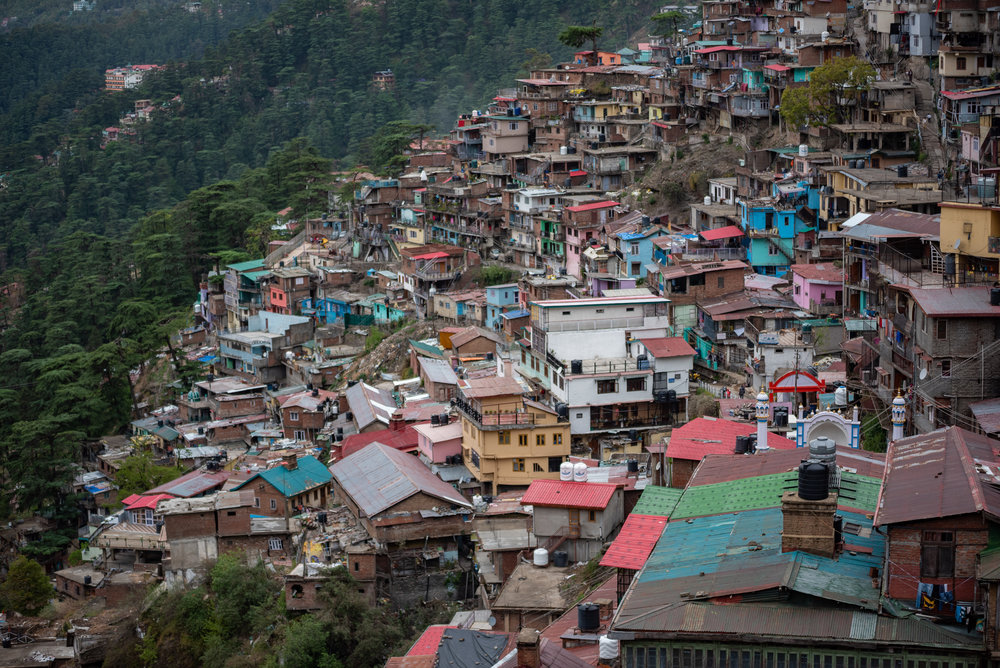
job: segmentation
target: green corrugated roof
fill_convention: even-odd
[[[271,273],[270,270],[264,270],[260,271],[246,272],[243,275],[247,278],[255,281],[258,279]]]
[[[238,272],[243,272],[264,267],[265,259],[258,259],[227,265],[228,268],[236,270]]]
[[[441,357],[444,353],[443,348],[426,344],[420,341],[410,339],[409,342],[411,346],[419,352],[423,352],[431,355],[435,357]]]
[[[675,506],[683,493],[682,489],[657,486],[647,486],[631,512],[635,514],[669,517],[673,511]]]
[[[771,508],[780,506],[782,492],[795,488],[797,478],[794,471],[760,476],[687,488],[670,516],[672,521],[688,518]],[[876,508],[881,480],[843,471],[841,475],[840,506],[873,513]]]
[[[256,478],[260,477],[267,481],[287,498],[292,497],[316,486],[329,482],[332,476],[329,470],[313,456],[308,455],[298,459],[295,470],[290,471],[283,465],[279,465],[265,471],[258,473],[234,488],[236,490],[247,486]]]

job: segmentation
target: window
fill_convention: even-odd
[[[954,577],[954,560],[955,544],[953,532],[935,531],[924,531],[921,544],[921,560],[920,573],[921,577]]]
[[[289,414],[289,420],[294,421],[298,421],[299,419],[299,413],[295,411],[290,411]]]
[[[626,391],[631,392],[644,391],[646,388],[646,377],[638,377],[636,378],[628,378],[626,381]]]
[[[594,510],[590,510],[588,514],[588,521],[593,522],[597,521],[596,520],[596,511]]]
[[[515,122],[511,122],[509,125],[509,129],[513,131],[517,130],[519,124]]]
[[[526,364],[526,353],[522,348],[521,355],[521,362],[522,364]]]
[[[947,339],[947,320],[942,319],[938,319],[936,329],[938,339]]]
[[[227,511],[227,516],[231,517],[236,516],[236,511]]]
[[[544,434],[540,434],[536,435],[536,445],[539,446],[544,446],[546,443],[546,438]]]
[[[552,473],[556,473],[560,471],[561,465],[564,459],[560,456],[555,457],[548,457],[548,472]]]
[[[725,277],[720,275],[717,279],[717,287],[720,288],[724,288],[725,286]]]
[[[941,377],[951,377],[951,364],[950,360],[942,360],[940,364],[941,364]]]
[[[254,500],[253,505],[255,508],[259,508],[260,506],[260,499],[257,497],[255,497]]]
[[[499,431],[498,434],[498,443],[501,445],[509,445],[511,441],[510,438],[510,432],[506,431]]]
[[[273,511],[277,509],[277,503],[275,499],[270,499],[270,507]]]
[[[562,434],[553,434],[553,445],[560,445],[563,443],[563,439]]]
[[[269,538],[269,550],[283,550],[283,542],[281,538]]]
[[[539,463],[535,462],[537,463],[533,463],[533,472],[538,473],[542,473],[546,471],[544,469]]]
[[[779,253],[777,246],[773,243],[769,244],[768,245],[768,255],[773,256],[777,256]]]
[[[965,57],[956,57],[956,69],[961,70],[966,69],[967,65],[967,61]]]
[[[630,243],[629,248],[629,255],[638,255],[640,252],[640,245],[637,243]]]
[[[306,440],[306,435],[305,431],[301,430],[295,430],[293,433],[293,437],[297,440]]]
[[[519,446],[527,446],[528,444],[528,435],[526,434],[520,434],[518,437],[518,442]]]
[[[597,394],[603,394],[613,393],[617,392],[617,382],[613,379],[609,379],[605,380],[597,380]]]
[[[515,472],[525,472],[525,458],[515,458],[512,460],[513,470]]]

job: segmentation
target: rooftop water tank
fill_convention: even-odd
[[[708,206],[712,204],[712,200],[710,196],[706,195],[703,200],[704,205]]]
[[[544,567],[548,566],[549,558],[549,551],[543,548],[537,548],[533,553],[533,564],[537,567]]]
[[[829,494],[828,470],[826,465],[815,461],[805,461],[800,464],[798,472],[798,496],[804,500],[825,500]]]
[[[835,404],[839,406],[846,406],[848,399],[848,394],[846,386],[841,386],[836,388],[835,393]]]
[[[565,481],[571,481],[573,478],[574,469],[574,465],[570,462],[563,462],[560,466],[560,480]]]
[[[578,629],[581,631],[595,631],[600,628],[600,607],[593,603],[587,602],[578,605]]]
[[[577,482],[586,482],[587,478],[587,465],[581,462],[579,462],[574,465],[573,470],[573,480]]]
[[[808,157],[809,151],[809,146],[806,144],[800,144],[798,148],[798,155],[801,157]]]
[[[602,663],[610,663],[619,657],[619,641],[616,639],[612,639],[605,635],[599,636],[599,658]]]

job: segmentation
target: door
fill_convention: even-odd
[[[571,509],[568,511],[569,521],[569,536],[574,538],[580,536],[580,513],[579,509]]]

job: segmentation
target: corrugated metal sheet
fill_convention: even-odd
[[[957,427],[950,427],[921,435],[899,440],[893,443],[889,453],[881,503],[875,518],[876,525],[881,525],[983,512],[1000,517],[1000,490],[996,487],[1000,479],[1000,466],[996,452],[997,442]]]
[[[699,461],[708,454],[733,454],[737,436],[746,436],[756,433],[756,425],[749,423],[739,423],[727,420],[701,417],[691,421],[673,430],[667,445],[666,456],[675,459]],[[795,449],[795,442],[774,434],[768,434],[768,444],[771,449]]]
[[[1000,432],[1000,397],[970,404],[969,407],[975,418],[984,432],[989,433]]]
[[[878,615],[870,612],[855,612],[852,619],[850,634],[850,638],[856,640],[872,640],[875,638],[878,619]]]
[[[523,505],[577,508],[598,510],[606,508],[617,488],[615,484],[551,480],[534,480],[520,501]]]
[[[601,566],[623,568],[637,570],[643,566],[667,524],[667,518],[661,517],[631,513],[626,519],[618,535],[609,547],[600,563]]]
[[[214,488],[221,488],[231,474],[227,471],[216,473],[208,473],[200,471],[195,471],[147,491],[144,494],[168,494],[178,497],[186,498],[200,495]]]
[[[632,510],[633,514],[649,515],[667,517],[671,515],[684,490],[659,486],[647,486],[643,491],[638,501]]]
[[[757,476],[794,471],[806,454],[804,449],[770,450],[766,452],[759,452],[752,456],[730,454],[708,455],[700,463],[689,483],[690,487],[737,480]],[[885,454],[853,449],[843,446],[837,446],[837,463],[839,467],[853,473],[880,481],[885,469]]]
[[[372,517],[418,492],[422,492],[440,499],[447,504],[468,507],[472,506],[455,489],[435,476],[417,458],[379,443],[373,443],[362,450],[334,464],[330,470],[336,481],[366,515]]]

